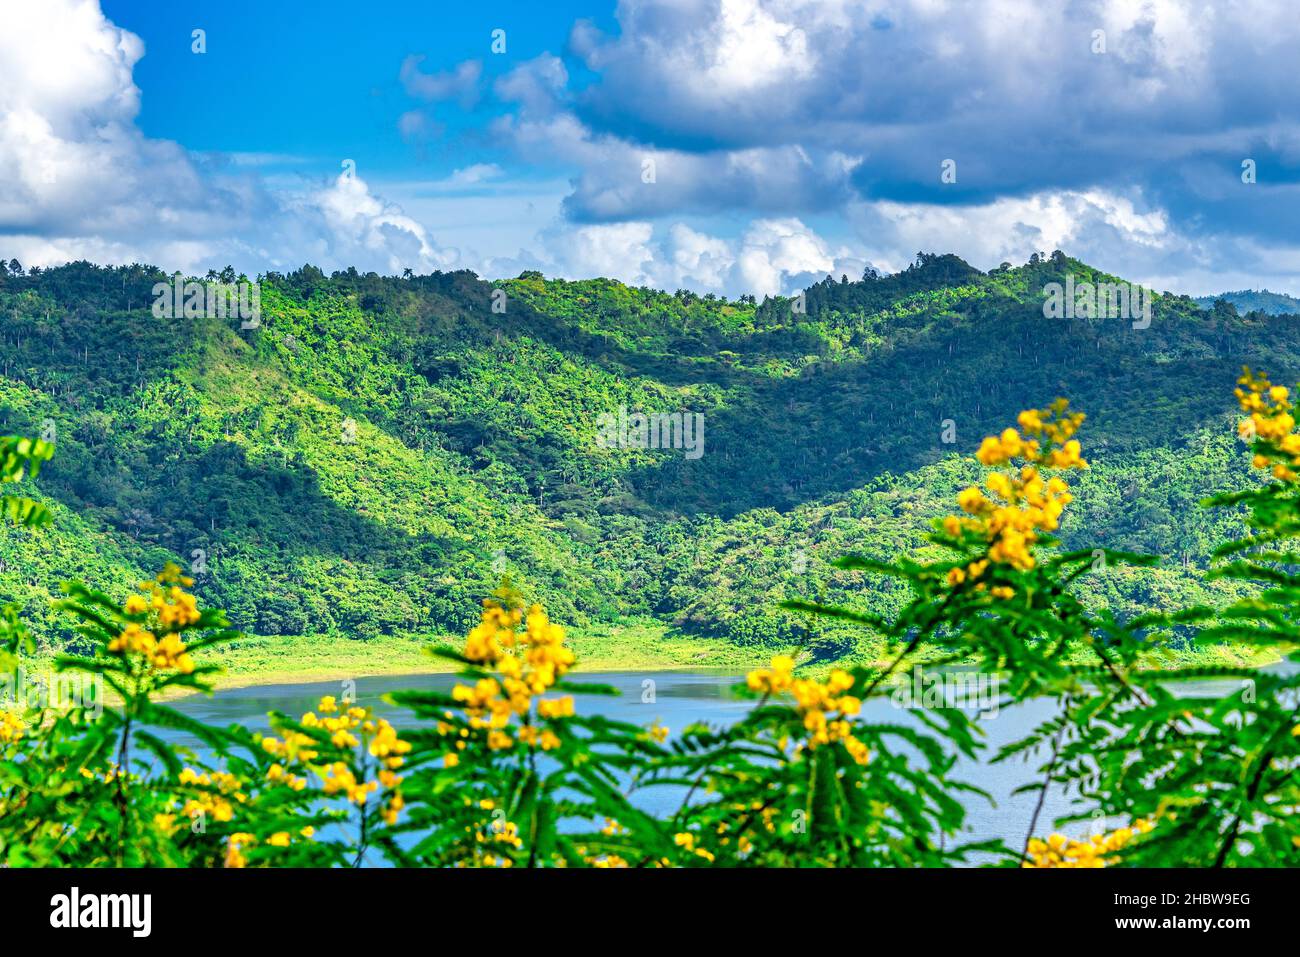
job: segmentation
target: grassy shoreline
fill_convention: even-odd
[[[464,636],[388,636],[367,640],[327,635],[249,637],[213,651],[211,659],[226,669],[212,679],[217,691],[281,684],[306,684],[372,677],[448,673],[457,670],[452,663],[430,655],[426,649],[441,644],[459,646]],[[636,621],[621,625],[606,625],[569,632],[569,644],[578,657],[577,667],[582,673],[619,672],[657,672],[686,669],[743,672],[769,663],[773,649],[744,649],[721,639],[673,635],[662,622]],[[1215,646],[1196,652],[1181,652],[1168,662],[1173,667],[1225,665],[1259,667],[1279,661],[1281,656]],[[839,662],[846,665],[869,663],[885,667],[890,659],[876,655],[855,654]],[[815,673],[833,667],[829,661],[814,665]]]
[[[340,636],[306,635],[243,639],[213,653],[214,659],[226,669],[213,680],[216,690],[283,684],[298,684],[370,677],[444,673],[456,671],[454,664],[427,654],[427,648],[441,644],[459,646],[464,636],[388,636],[364,641]],[[570,630],[568,643],[578,657],[577,666],[583,673],[618,671],[654,672],[690,668],[741,670],[768,663],[770,650],[746,651],[720,639],[671,636],[663,624],[640,621],[618,626],[598,626],[588,630]]]

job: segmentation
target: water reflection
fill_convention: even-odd
[[[1037,793],[1012,793],[1038,778],[1036,770],[1047,757],[1042,753],[993,765],[987,761],[1000,747],[1022,737],[1057,712],[1057,704],[1043,699],[1001,709],[978,718],[988,746],[981,761],[960,760],[954,775],[989,792],[994,804],[974,795],[960,795],[969,812],[963,842],[1001,838],[1011,847],[1019,849],[1038,798]],[[717,726],[733,723],[753,702],[733,695],[733,688],[744,679],[742,674],[714,670],[586,674],[577,679],[617,687],[618,697],[578,696],[578,709],[645,726],[660,722],[676,733],[695,721]],[[231,689],[210,697],[196,696],[176,702],[177,709],[204,722],[221,726],[238,723],[254,730],[269,731],[267,712],[277,710],[295,716],[314,709],[322,695],[340,696],[352,689],[359,705],[370,707],[400,729],[416,722],[410,711],[383,702],[384,693],[404,689],[449,690],[457,679],[452,674],[433,675],[361,678],[352,683],[328,682]],[[675,789],[655,788],[636,792],[633,801],[651,813],[666,814],[676,810],[682,796]],[[1040,834],[1051,829],[1055,819],[1084,807],[1054,788],[1046,796],[1038,827]],[[1241,692],[1242,682],[1233,680],[1189,682],[1171,687],[1179,695],[1221,696]],[[888,698],[876,698],[864,705],[864,717],[870,720],[896,722],[908,715]],[[162,736],[201,753],[207,749],[198,740],[183,732],[171,731]],[[1082,837],[1094,829],[1089,821],[1063,827],[1066,834]],[[1288,672],[1300,667],[1290,662],[1268,669]]]

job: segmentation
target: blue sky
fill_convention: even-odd
[[[397,119],[414,105],[399,79],[399,66],[412,52],[425,56],[424,72],[449,71],[465,60],[481,60],[485,84],[544,52],[562,50],[573,22],[586,16],[613,28],[612,4],[486,4],[321,0],[307,10],[299,5],[230,0],[217,3],[105,0],[101,7],[111,21],[143,38],[147,52],[135,69],[135,80],[144,92],[138,126],[148,136],[175,140],[196,151],[228,151],[234,138],[253,152],[299,158],[292,168],[321,175],[336,173],[340,157],[355,157],[377,176],[441,178],[494,152],[473,135],[503,109],[484,100],[467,107],[455,102],[435,111],[447,132],[415,151],[398,132]],[[208,33],[207,53],[200,58],[191,52],[191,32],[199,27]],[[491,34],[497,28],[507,30],[506,56],[490,54]]]
[[[469,268],[493,278],[531,268],[566,277],[609,275],[632,283],[735,294],[788,292],[824,275],[901,268],[919,251],[956,252],[983,269],[1057,248],[1129,278],[1193,295],[1253,286],[1300,294],[1300,120],[1293,58],[1300,18],[1267,0],[640,0],[537,3],[321,2],[311,4],[43,0],[12,11],[0,41],[0,252],[39,265],[83,257],[102,262],[146,261],[194,272],[231,263],[250,274],[312,262],[327,269]],[[205,31],[206,52],[192,51],[194,29]],[[493,30],[505,30],[505,51],[493,51]]]

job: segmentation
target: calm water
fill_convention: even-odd
[[[578,696],[577,709],[647,726],[658,720],[675,734],[695,721],[718,725],[733,722],[750,707],[750,702],[733,698],[729,690],[744,678],[734,673],[684,672],[583,674],[579,679],[613,685],[622,693],[618,697]],[[1044,751],[1027,762],[1019,758],[998,764],[986,764],[987,757],[1004,744],[1021,737],[1055,712],[1051,701],[1035,701],[979,718],[988,744],[984,763],[963,761],[955,776],[989,791],[995,804],[973,795],[963,798],[968,810],[966,840],[983,840],[1000,837],[1013,849],[1021,846],[1038,794],[1012,795],[1017,788],[1036,779],[1035,769],[1047,758]],[[211,697],[196,696],[174,703],[179,710],[204,722],[221,726],[238,723],[255,730],[269,730],[266,712],[276,710],[295,715],[314,709],[321,695],[343,695],[338,681],[308,684],[273,685],[223,691]],[[413,725],[415,716],[380,699],[392,690],[424,688],[446,690],[457,680],[453,675],[435,675],[361,678],[355,682],[358,704],[371,707],[398,727]],[[681,793],[655,787],[633,795],[635,802],[653,813],[672,813],[681,801]],[[1072,797],[1050,790],[1036,831],[1041,834],[1050,830],[1057,817],[1078,811]],[[888,699],[874,699],[864,707],[865,718],[886,722],[913,721],[907,710],[895,707]],[[1237,681],[1191,682],[1179,689],[1181,694],[1224,695],[1240,691]],[[166,735],[170,741],[203,751],[201,743],[184,733],[172,732]],[[1081,836],[1092,831],[1089,822],[1076,822],[1061,828],[1067,834]],[[1290,663],[1273,667],[1295,670]]]

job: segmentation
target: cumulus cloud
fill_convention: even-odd
[[[606,37],[586,23],[575,28],[569,46],[600,78],[578,96],[576,114],[593,128],[664,148],[742,149],[798,143],[808,150],[838,150],[866,157],[855,178],[866,196],[908,201],[937,186],[940,160],[970,161],[956,185],[969,198],[1102,181],[1211,151],[1234,156],[1248,143],[1268,140],[1279,116],[1289,115],[1293,91],[1286,51],[1300,41],[1300,24],[1291,11],[1267,0],[1240,0],[1229,9],[1214,0],[991,0],[976,4],[931,0],[723,0],[690,4],[675,0],[621,0],[618,35]]]
[[[1300,39],[1300,20],[1268,0],[1142,0],[989,0],[980,4],[926,0],[619,0],[617,32],[606,35],[588,21],[574,25],[567,51],[597,77],[579,89],[531,99],[497,125],[498,134],[529,162],[548,162],[576,169],[564,213],[578,223],[666,220],[738,211],[774,219],[844,211],[871,260],[901,267],[917,249],[957,250],[984,267],[1059,246],[1116,271],[1132,270],[1198,285],[1249,272],[1244,252],[1253,245],[1286,288],[1295,289],[1293,223],[1300,214],[1300,126],[1293,117],[1294,82],[1287,53]],[[1245,161],[1258,169],[1257,183],[1242,183]],[[764,275],[761,259],[751,256],[753,276]],[[953,181],[940,180],[947,161]]]
[[[535,119],[526,113],[498,120],[495,130],[524,159],[579,168],[571,194],[565,200],[565,212],[575,221],[606,222],[669,214],[705,214],[737,208],[764,213],[810,212],[835,208],[855,198],[850,176],[860,159],[835,151],[812,154],[797,144],[729,151],[698,152],[652,148],[588,129],[571,112]]]
[[[562,60],[552,54],[546,53],[520,65],[497,80],[494,85],[494,92],[501,101],[516,103],[532,115],[551,113],[566,96],[569,77]]]
[[[897,270],[918,251],[955,251],[983,269],[1057,248],[1158,288],[1203,292],[1260,285],[1300,293],[1300,250],[1292,225],[1300,214],[1300,124],[1293,118],[1291,53],[1300,24],[1282,5],[1255,0],[1000,0],[618,0],[619,29],[607,35],[586,21],[573,26],[566,49],[520,62],[488,82],[480,60],[432,70],[418,54],[406,57],[397,74],[412,103],[394,121],[417,150],[447,132],[434,111],[471,109],[470,122],[451,124],[478,152],[439,180],[289,179],[294,157],[196,153],[141,133],[134,70],[145,49],[139,38],[107,21],[95,0],[47,0],[8,11],[0,42],[0,239],[7,254],[41,265],[82,257],[108,262],[146,261],[194,271],[230,263],[251,272],[315,263],[326,269],[474,268],[494,276],[529,267],[573,277],[608,275],[638,284],[735,294],[788,293],[827,274],[858,276],[866,263]],[[439,244],[424,222],[456,228],[460,248]],[[939,182],[944,159],[955,160],[956,182]],[[1246,159],[1257,169],[1257,183],[1241,181]],[[406,209],[383,197],[397,190]]]
[[[292,267],[309,260],[325,268],[432,269],[456,263],[458,252],[437,247],[422,226],[370,192],[364,181],[348,172],[327,184],[306,182],[298,190],[270,190],[256,174],[256,163],[191,153],[174,143],[145,137],[136,124],[141,98],[132,73],[145,48],[139,38],[107,21],[95,0],[47,0],[6,11],[5,31],[0,32],[0,231],[6,251],[29,265],[46,265],[83,257],[109,263],[144,261],[189,271],[229,263],[251,272]]]
[[[647,221],[581,225],[559,225],[542,234],[541,254],[529,254],[535,268],[567,278],[611,277],[632,285],[672,290],[682,288],[734,297],[742,295],[789,295],[829,275],[860,278],[868,262],[848,248],[833,246],[799,219],[757,219],[736,239],[720,237],[677,223],[662,229]],[[513,258],[488,263],[488,273],[494,277],[509,275],[520,262]]]
[[[890,202],[858,203],[848,212],[869,252],[883,267],[892,270],[904,267],[912,252],[942,249],[956,253],[971,262],[988,267],[1003,261],[1022,262],[1033,253],[1065,248],[1081,259],[1119,245],[1164,248],[1177,241],[1162,210],[1145,208],[1141,200],[1097,190],[1078,192],[1046,192],[1026,197],[1010,197],[983,204],[960,206],[939,206]]]
[[[1006,209],[1005,199],[1024,199],[1023,216],[1038,212],[1050,218],[1017,225],[1051,232],[1052,195],[1138,193],[1182,232],[1209,243],[1224,230],[1289,244],[1289,224],[1300,211],[1300,126],[1291,119],[1292,79],[1283,52],[1300,40],[1300,22],[1267,0],[1239,0],[1227,28],[1222,4],[1207,0],[994,0],[982,3],[912,0],[620,0],[617,32],[607,36],[586,20],[573,26],[566,51],[596,77],[571,91],[563,62],[548,54],[524,64],[495,84],[497,97],[515,107],[494,129],[521,161],[574,170],[563,211],[574,222],[601,223],[700,216],[739,210],[763,217],[810,216],[865,202],[957,208],[946,220],[955,224],[975,209]],[[1243,189],[1237,173],[1248,156],[1263,170],[1254,189]],[[941,181],[945,162],[955,175]]]
[[[311,218],[318,213],[325,227],[321,232],[330,246],[326,261],[351,264],[364,271],[396,272],[406,267],[425,272],[456,265],[459,256],[455,250],[440,249],[433,244],[422,225],[404,214],[399,208],[373,195],[361,178],[344,172],[327,188],[311,195],[301,211]]]

